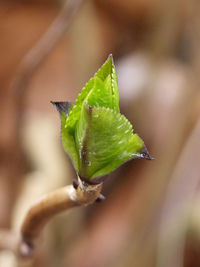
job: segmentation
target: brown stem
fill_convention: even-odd
[[[99,196],[102,188],[102,184],[93,185],[89,185],[79,179],[79,184],[76,190],[73,185],[71,185],[64,187],[46,195],[34,205],[30,209],[25,218],[21,230],[21,235],[22,239],[21,244],[19,247],[19,251],[20,255],[29,257],[34,247],[34,242],[40,234],[41,231],[47,222],[55,215],[70,208],[77,206],[83,205],[87,205],[95,201]]]

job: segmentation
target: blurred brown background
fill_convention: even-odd
[[[104,203],[75,209],[58,216],[47,226],[40,241],[38,255],[34,266],[51,267],[59,266],[86,267],[200,267],[200,94],[199,90],[200,74],[200,4],[198,0],[124,0],[52,1],[48,0],[26,1],[0,1],[0,120],[1,124],[0,137],[0,227],[18,230],[28,208],[39,196],[71,182],[75,175],[70,162],[61,148],[59,117],[51,105],[49,100],[74,100],[82,87],[106,59],[109,53],[113,54],[118,74],[121,110],[131,121],[135,130],[144,140],[150,153],[157,160],[151,161],[136,160],[129,162],[110,175],[104,186],[104,193],[107,199]],[[15,257],[9,251],[1,251],[0,256],[0,266],[17,266]]]

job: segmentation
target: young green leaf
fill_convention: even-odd
[[[100,177],[107,175],[126,161],[136,158],[142,158],[151,159],[145,146],[141,138],[134,132],[130,123],[120,112],[119,107],[119,94],[117,82],[117,76],[112,56],[109,56],[107,60],[103,65],[84,87],[78,96],[74,105],[62,102],[54,102],[60,114],[62,127],[62,141],[64,149],[69,155],[80,178],[90,183],[96,183],[102,180]]]
[[[65,151],[70,157],[71,158],[74,165],[75,169],[79,170],[79,161],[78,157],[77,152],[75,141],[73,135],[71,135],[67,128],[65,126],[68,115],[73,106],[73,104],[69,102],[52,102],[54,101],[50,102],[55,106],[58,111],[60,115],[61,121],[61,135],[63,147]]]
[[[111,109],[102,107],[89,107],[85,105],[82,110],[81,118],[77,128],[77,143],[80,144],[79,149],[79,154],[81,162],[81,176],[86,177],[92,180],[99,176],[103,176],[111,172],[125,162],[133,158],[142,157],[142,150],[144,146],[143,142],[138,135],[134,133],[131,125],[124,116]]]

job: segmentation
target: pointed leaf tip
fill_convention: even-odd
[[[69,110],[72,106],[72,103],[70,102],[58,102],[50,101],[56,108],[57,110],[60,114],[63,113],[67,115],[69,111]]]
[[[113,56],[111,52],[108,57],[109,60],[110,58],[113,62]]]
[[[113,64],[114,66],[114,59],[112,53],[110,53],[107,58],[104,64],[107,62],[110,62],[112,66]]]
[[[139,157],[140,158],[142,158],[148,160],[154,160],[154,158],[150,156],[150,155],[145,145],[144,146],[144,147],[142,151],[139,153],[141,153]]]

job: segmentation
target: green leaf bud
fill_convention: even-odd
[[[70,157],[77,172],[80,178],[89,183],[98,183],[102,181],[106,175],[118,168],[122,164],[132,159],[139,158],[151,159],[151,158],[141,138],[134,132],[131,123],[120,113],[119,104],[119,94],[116,70],[114,64],[111,54],[104,64],[88,82],[78,96],[74,104],[67,102],[52,102],[56,107],[60,114],[61,122],[62,141],[64,149]]]

